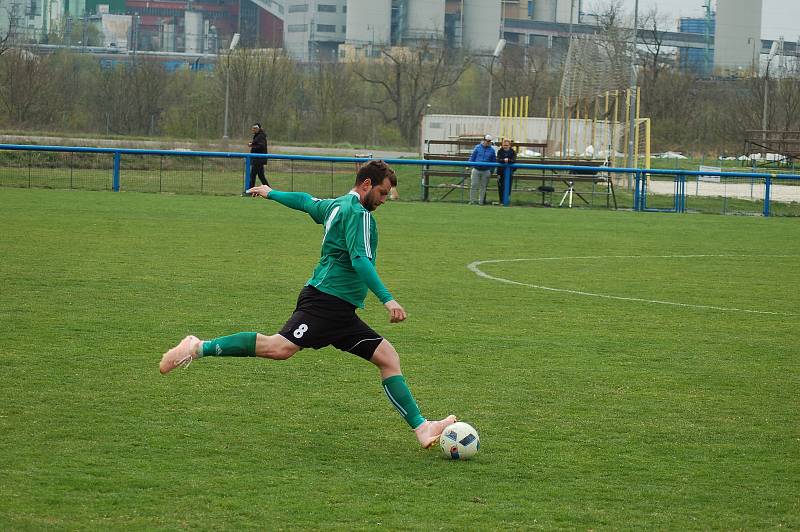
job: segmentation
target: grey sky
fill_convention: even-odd
[[[763,0],[762,27],[762,38],[773,39],[783,36],[788,41],[796,41],[800,35],[800,0]],[[673,22],[680,17],[700,17],[704,15],[703,0],[639,0],[639,6],[640,14],[657,5],[659,13],[667,15]],[[623,0],[624,5],[632,14],[635,4],[635,0]],[[608,3],[601,0],[584,0],[584,5],[592,6],[598,3]],[[712,6],[716,6],[717,1],[722,2],[727,0],[712,0]],[[675,29],[674,25],[669,29]]]

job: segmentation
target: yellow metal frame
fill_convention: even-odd
[[[516,96],[516,97],[501,98],[501,111],[500,115],[501,119],[500,137],[524,142],[528,140],[520,138],[525,130],[524,124],[523,120],[529,117],[529,96]],[[550,100],[548,97],[548,121],[550,113]]]

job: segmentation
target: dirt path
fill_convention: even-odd
[[[755,182],[751,183],[718,183],[708,182],[686,183],[686,196],[695,196],[726,197],[754,200],[763,200],[765,188],[763,183]],[[770,201],[791,202],[800,202],[800,182],[798,186],[773,184],[770,191]],[[649,191],[657,194],[672,195],[674,191],[674,182],[651,181],[648,187]]]

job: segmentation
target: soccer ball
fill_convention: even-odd
[[[478,452],[480,445],[478,434],[474,427],[464,422],[456,422],[446,427],[440,436],[439,443],[443,453],[449,459],[468,460]]]

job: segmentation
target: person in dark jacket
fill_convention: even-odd
[[[252,141],[248,143],[251,153],[260,153],[264,154],[268,153],[267,138],[265,133],[260,123],[255,123],[251,128],[253,135]],[[268,180],[266,179],[264,167],[267,160],[260,158],[253,158],[251,161],[251,166],[249,178],[249,188],[255,187],[255,180],[257,175],[262,184],[269,185]]]
[[[503,139],[501,148],[497,151],[496,158],[498,163],[511,164],[515,163],[517,156],[516,152],[512,146],[510,140],[506,138],[507,139]],[[504,175],[505,171],[505,167],[497,167],[497,184],[500,201],[502,202],[505,182]],[[508,192],[510,200],[510,195],[513,182],[513,168],[512,170],[511,181],[510,179]]]

